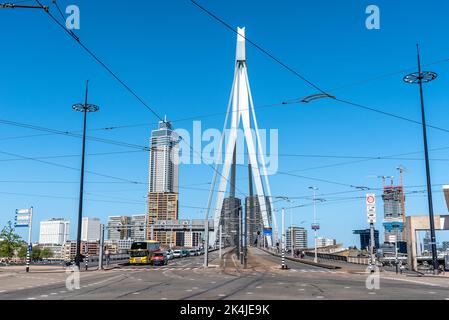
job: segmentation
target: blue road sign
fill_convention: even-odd
[[[272,234],[272,229],[270,228],[264,228],[264,235],[267,236],[271,236]]]
[[[28,247],[28,249],[31,253],[32,249],[32,247],[31,243]]]

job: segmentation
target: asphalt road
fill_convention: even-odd
[[[49,272],[29,273],[0,271],[0,299],[11,300],[15,299],[32,300],[122,299],[181,300],[211,299],[215,300],[228,299],[278,299],[282,300],[297,299],[348,299],[352,300],[399,299],[417,299],[421,300],[432,299],[449,300],[449,283],[446,279],[422,278],[398,276],[392,273],[380,274],[379,289],[368,290],[365,283],[369,274],[351,273],[335,270],[329,270],[288,260],[289,270],[281,270],[278,265],[280,259],[253,248],[251,252],[253,258],[266,267],[250,267],[247,271],[240,268],[201,268],[204,256],[192,257],[174,260],[167,266],[158,267],[148,266],[125,266],[105,271],[81,272],[80,289],[71,291],[66,288],[65,282],[67,275],[62,272]],[[219,253],[215,252],[211,254],[211,260],[217,257]],[[233,257],[227,256],[228,261]],[[236,263],[234,258],[231,263]]]

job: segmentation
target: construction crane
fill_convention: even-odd
[[[375,178],[382,179],[383,183],[383,188],[387,187],[386,186],[386,180],[389,179],[390,179],[391,186],[393,186],[393,182],[394,176],[368,176],[368,178]]]
[[[403,219],[404,227],[405,229],[406,221],[405,203],[405,199],[404,180],[404,172],[408,171],[407,170],[404,166],[400,165],[396,168],[399,171],[400,175],[400,184],[402,189],[401,196],[401,211]],[[403,237],[405,241],[406,239],[406,234],[407,233],[403,232]]]

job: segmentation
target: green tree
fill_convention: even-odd
[[[40,257],[42,259],[46,259],[51,258],[53,257],[53,253],[49,248],[45,248],[41,250]]]
[[[32,250],[32,254],[31,257],[33,261],[36,261],[41,259],[41,254],[42,250],[37,246],[33,246]]]
[[[24,244],[18,249],[18,257],[22,259],[26,258],[27,251],[28,249],[28,245]]]
[[[10,258],[14,256],[15,250],[19,249],[23,242],[18,234],[15,233],[15,230],[11,221],[8,221],[7,225],[4,227],[0,233],[0,239],[2,239],[0,242],[0,257],[6,257]]]

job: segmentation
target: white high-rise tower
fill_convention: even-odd
[[[263,151],[251,93],[247,70],[245,42],[245,28],[238,28],[235,71],[233,83],[225,120],[224,128],[226,129],[231,105],[232,105],[230,129],[225,152],[225,159],[221,174],[219,189],[217,193],[214,214],[214,232],[209,243],[214,243],[217,238],[217,231],[219,228],[224,197],[226,192],[231,168],[235,161],[235,151],[239,125],[242,123],[244,136],[248,150],[248,157],[255,188],[255,195],[258,199],[264,228],[271,228],[272,221],[276,222],[273,214],[274,210]],[[218,170],[215,170],[214,177],[209,196],[208,209],[210,208]],[[225,130],[223,130],[219,149],[218,156],[220,159],[221,156]],[[273,237],[272,235],[266,237],[267,244],[271,247]],[[265,183],[263,183],[258,160],[259,158],[261,162],[261,167]],[[233,180],[231,183],[231,195],[235,185]],[[255,139],[254,139],[251,128],[252,123],[255,133]],[[256,154],[256,142],[258,147]]]

